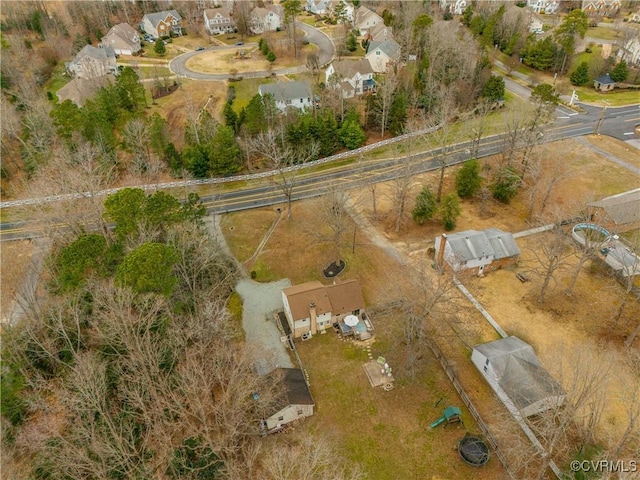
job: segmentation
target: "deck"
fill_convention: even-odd
[[[371,360],[363,365],[363,368],[369,380],[372,387],[376,387],[383,386],[384,390],[389,390],[393,388],[393,384],[395,380],[391,372],[385,373],[384,365],[382,365],[375,360]]]

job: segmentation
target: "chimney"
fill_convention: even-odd
[[[441,236],[441,240],[439,248],[437,253],[436,260],[436,267],[441,270],[443,268],[444,262],[444,256],[445,248],[447,240],[447,235],[443,233]]]
[[[310,313],[310,325],[312,335],[317,333],[317,316],[316,307],[315,303],[311,302],[309,305]]]

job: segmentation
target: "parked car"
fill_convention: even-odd
[[[196,47],[195,51],[201,51],[205,50],[205,48],[201,46],[197,46],[199,47]]]
[[[244,45],[244,42],[240,41],[236,43],[237,46],[241,46]]]

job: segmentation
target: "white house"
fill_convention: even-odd
[[[308,12],[318,15],[324,15],[328,13],[329,4],[332,0],[307,0],[305,8]]]
[[[275,31],[281,28],[284,21],[284,15],[283,8],[279,5],[265,5],[265,7],[255,7],[251,12],[251,31],[255,34],[261,34],[267,31]]]
[[[376,84],[373,78],[373,70],[369,61],[366,58],[357,60],[345,60],[335,61],[330,64],[325,72],[325,84],[334,86],[342,89],[343,98],[350,98],[361,95],[374,89]]]
[[[540,14],[555,14],[559,7],[559,2],[555,0],[527,0],[527,6],[532,9],[535,13]]]
[[[280,393],[276,399],[274,413],[268,417],[264,419],[264,425],[268,433],[274,433],[278,431],[287,424],[296,420],[312,416],[314,412],[314,400],[305,379],[304,373],[300,369],[288,368],[283,368],[274,370],[272,376],[276,382],[282,385]]]
[[[441,9],[446,12],[447,10],[451,13],[457,15],[461,15],[467,7],[467,0],[439,0],[439,4]]]
[[[365,57],[370,63],[375,73],[386,73],[389,62],[399,62],[401,49],[399,44],[394,39],[388,39],[383,41],[372,41],[369,45]]]
[[[619,61],[622,60],[626,61],[628,65],[640,65],[640,38],[634,37],[625,43],[618,51],[617,55]]]
[[[137,31],[129,25],[125,23],[121,23],[112,27],[102,38],[99,46],[112,48],[116,55],[132,55],[140,51],[141,47],[140,38]]]
[[[306,334],[315,334],[323,331],[330,327],[335,322],[349,315],[361,316],[364,312],[365,305],[360,284],[357,280],[350,280],[326,286],[318,281],[314,281],[282,289],[282,296],[285,314],[294,338],[298,338]]]
[[[495,228],[490,228],[482,231],[470,230],[448,235],[444,234],[435,238],[436,265],[443,267],[445,262],[455,271],[467,270],[480,276],[489,271],[515,264],[520,256],[520,250],[512,234]]]
[[[220,7],[222,8],[209,9],[205,9],[203,13],[205,27],[209,34],[214,35],[222,33],[227,33],[234,32],[236,28],[235,22],[231,15],[231,12],[226,8]]]
[[[484,377],[507,408],[518,418],[529,417],[559,406],[564,402],[565,394],[562,388],[544,368],[541,364],[532,347],[515,336],[511,336],[473,347],[471,361]]]
[[[86,45],[81,51],[77,53],[73,61],[66,63],[66,69],[73,77],[84,79],[92,79],[102,77],[109,74],[117,74],[116,60],[115,53],[110,47],[102,48],[94,47],[90,45]]]
[[[154,38],[168,37],[172,34],[181,36],[182,30],[181,24],[182,18],[176,10],[168,10],[170,11],[165,11],[147,14],[143,18],[141,24],[142,30]]]
[[[372,28],[379,24],[384,23],[383,18],[373,11],[361,5],[355,12],[355,17],[354,24],[355,28],[359,31],[361,36],[366,36]]]
[[[259,93],[262,97],[268,94],[272,96],[278,109],[282,112],[291,107],[301,110],[313,108],[313,97],[311,87],[309,83],[305,81],[295,81],[291,82],[280,82],[269,84],[264,84],[259,86]]]

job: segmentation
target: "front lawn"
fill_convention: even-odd
[[[607,101],[610,106],[623,106],[638,103],[640,96],[640,90],[621,90],[617,89],[609,93],[603,93],[597,92],[591,87],[575,87],[580,102],[592,103],[604,105],[603,101]]]
[[[233,104],[234,111],[239,114],[242,110],[258,92],[259,85],[264,84],[273,83],[275,79],[269,78],[249,78],[239,81],[229,83],[229,87],[233,86],[235,89],[235,98]]]

